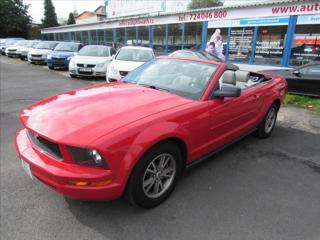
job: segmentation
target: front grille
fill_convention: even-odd
[[[57,61],[65,62],[64,61],[64,60],[65,59],[61,58],[52,57],[52,60]]]
[[[77,64],[77,67],[84,67],[89,68],[93,68],[97,65],[91,64]]]
[[[10,49],[7,51],[14,52],[17,50],[15,49]]]
[[[125,76],[129,73],[127,71],[119,71],[121,76]]]
[[[42,57],[42,55],[38,54],[33,54],[30,56],[35,57]]]
[[[60,151],[59,145],[52,142],[44,138],[39,136],[40,135],[35,134],[28,130],[28,136],[32,143],[40,149],[46,152],[56,158],[60,160],[62,160],[62,155]]]

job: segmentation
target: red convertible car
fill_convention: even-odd
[[[119,82],[94,86],[72,91],[43,100],[30,106],[21,113],[22,128],[16,135],[15,144],[24,169],[31,178],[36,178],[52,189],[68,197],[77,199],[106,201],[124,196],[134,205],[146,208],[157,206],[167,198],[175,187],[183,169],[210,156],[231,143],[254,131],[258,137],[265,138],[270,135],[275,125],[278,110],[287,90],[287,85],[285,79],[245,71],[228,69],[226,64],[207,60],[185,58],[163,57],[146,63],[132,72]]]

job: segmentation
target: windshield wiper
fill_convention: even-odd
[[[158,87],[158,86],[151,85],[145,84],[140,84],[142,83],[138,84],[139,85],[149,88],[162,91],[170,92],[170,90]]]

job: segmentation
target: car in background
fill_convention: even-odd
[[[197,50],[181,49],[183,50],[178,50],[168,55],[176,58],[177,57],[195,58],[211,60],[218,62],[223,62],[220,58],[203,50]],[[239,67],[231,63],[228,63],[228,69],[239,70]]]
[[[5,39],[5,41],[1,46],[1,54],[4,55],[5,55],[5,51],[7,47],[14,46],[18,41],[25,40],[22,38],[7,38],[9,39]]]
[[[262,73],[267,74],[279,75],[287,80],[288,86],[288,92],[294,94],[309,96],[320,97],[320,61],[315,61],[292,69],[278,70],[269,70],[261,71]]]
[[[147,47],[127,46],[126,46],[119,49],[107,70],[106,76],[106,80],[107,82],[118,81],[122,79],[124,77],[131,71],[135,69],[145,63],[156,58],[152,48]]]
[[[41,41],[33,50],[29,51],[28,56],[28,61],[33,64],[46,64],[47,60],[47,57],[59,43],[60,42],[54,41]]]
[[[49,69],[59,68],[68,69],[69,63],[71,58],[74,57],[83,46],[81,43],[73,42],[60,42],[55,48],[47,57],[47,64]]]
[[[71,58],[69,65],[69,73],[71,77],[84,76],[88,76],[105,77],[107,68],[112,59],[112,55],[117,51],[112,47],[99,45],[87,45],[80,50],[77,55]]]
[[[5,53],[8,57],[20,57],[20,51],[21,47],[22,47],[26,46],[29,41],[27,40],[23,40],[16,42],[14,45],[6,48]]]
[[[31,40],[24,46],[20,47],[19,51],[20,53],[20,59],[23,60],[27,60],[28,56],[28,54],[31,50],[35,49],[35,47],[42,41],[38,40]]]

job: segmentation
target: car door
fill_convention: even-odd
[[[236,97],[218,98],[214,98],[209,101],[210,110],[209,113],[211,120],[209,142],[210,140],[210,148],[213,149],[218,148],[227,143],[247,133],[255,127],[257,117],[259,110],[259,106],[261,103],[260,98],[263,91],[256,91],[255,87],[242,90],[241,95],[242,96]]]
[[[292,81],[296,81],[294,85],[295,87],[296,92],[307,95],[315,95],[320,96],[320,63],[318,64],[311,64],[299,69],[299,72],[297,72],[297,78]]]
[[[313,95],[320,96],[320,63],[318,64],[311,64],[297,69],[292,72],[292,76],[289,78],[287,78],[288,84],[288,88],[289,92],[302,94],[309,95]]]

